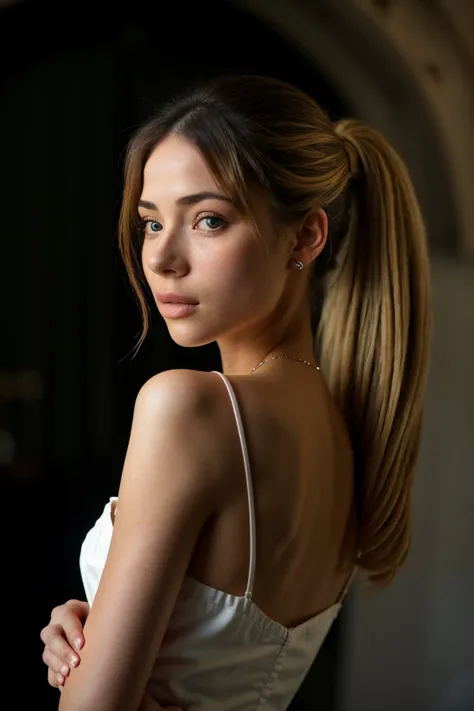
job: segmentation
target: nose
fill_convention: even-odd
[[[150,242],[144,241],[142,252],[142,259],[144,264],[149,270],[158,275],[167,274],[171,272],[180,275],[185,274],[189,269],[189,262],[186,256],[186,251],[184,247],[180,242],[176,233],[170,232],[166,235],[163,230],[158,238]]]

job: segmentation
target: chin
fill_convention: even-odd
[[[167,323],[169,334],[173,341],[178,345],[185,348],[194,348],[208,345],[216,340],[216,336],[214,335],[198,333],[197,330],[183,324],[183,328],[180,324],[171,324]]]

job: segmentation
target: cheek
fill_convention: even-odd
[[[218,281],[222,288],[223,292],[228,292],[239,287],[239,291],[244,291],[252,288],[255,276],[258,274],[257,263],[257,257],[252,249],[248,248],[237,251],[235,249],[227,252],[212,260],[209,266],[211,271],[210,278],[213,281]]]
[[[141,253],[141,264],[144,275],[146,280],[149,285],[150,283],[150,277],[152,273],[148,265],[148,256],[146,248],[142,248]]]
[[[206,267],[209,274],[209,284],[212,289],[214,299],[216,294],[221,295],[217,308],[230,315],[254,310],[258,306],[259,311],[272,298],[269,293],[273,279],[256,248],[252,246],[247,249],[237,253],[228,254],[223,258],[215,259]]]

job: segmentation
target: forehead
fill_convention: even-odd
[[[165,201],[175,202],[184,196],[200,192],[227,192],[221,188],[211,172],[201,154],[192,141],[182,136],[176,135],[170,135],[161,141],[153,150],[144,166],[143,177],[143,185],[141,199],[164,205]],[[247,186],[247,195],[249,210],[254,226],[262,232],[274,233],[272,215],[269,199],[263,189]]]
[[[184,195],[191,188],[215,190],[219,187],[216,182],[200,153],[192,142],[181,136],[171,135],[162,140],[153,150],[144,167],[143,177],[144,181],[143,191],[177,192]]]

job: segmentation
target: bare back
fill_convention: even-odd
[[[282,379],[279,371],[228,378],[237,398],[246,438],[254,489],[257,551],[253,601],[271,618],[288,627],[298,624],[330,606],[339,599],[352,573],[355,543],[354,493],[352,454],[346,428],[321,377],[296,368]],[[188,570],[189,575],[203,583],[235,595],[244,595],[249,567],[249,520],[247,490],[242,452],[235,417],[226,387],[217,374],[208,374],[215,382],[219,422],[216,429],[225,451],[225,461],[231,483],[225,505],[207,525],[200,538]]]

